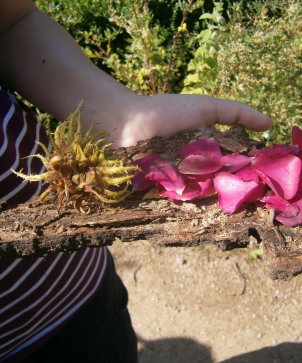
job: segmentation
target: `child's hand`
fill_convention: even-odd
[[[256,131],[263,131],[271,127],[273,120],[243,103],[219,99],[207,96],[195,95],[184,95],[162,94],[150,97],[134,96],[124,113],[126,116],[121,123],[111,135],[111,137],[116,147],[121,146],[130,146],[135,144],[138,140],[151,138],[156,135],[169,136],[180,130],[191,129],[200,129],[204,130],[209,129],[215,124],[235,125],[240,124],[249,129]]]

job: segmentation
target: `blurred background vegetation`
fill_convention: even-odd
[[[272,129],[260,136],[269,141],[283,143],[289,143],[292,125],[302,125],[302,101],[301,97],[302,75],[302,13],[301,0],[252,0],[248,1],[172,0],[36,0],[36,5],[60,23],[76,40],[90,59],[99,67],[113,76],[128,87],[142,95],[152,95],[158,93],[186,93],[203,94],[245,102],[272,117],[276,123]],[[37,110],[43,120],[49,117],[41,111]]]

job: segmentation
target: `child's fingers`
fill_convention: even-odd
[[[272,126],[272,120],[267,116],[261,113],[255,109],[243,103],[239,102],[226,100],[216,99],[217,121],[218,124],[233,125],[239,124],[249,129],[255,131],[264,131],[268,129]]]

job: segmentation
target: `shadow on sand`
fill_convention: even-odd
[[[173,338],[150,341],[146,341],[138,337],[139,343],[139,363],[212,363],[217,362],[212,356],[210,348],[191,339],[181,338]],[[275,346],[267,347],[261,349],[236,356],[220,362],[221,363],[302,363],[302,343],[291,343],[287,342]]]

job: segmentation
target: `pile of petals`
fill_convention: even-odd
[[[158,193],[174,201],[186,201],[209,196],[217,193],[220,208],[226,213],[233,213],[243,209],[250,203],[254,203],[265,208],[275,210],[275,219],[287,226],[293,226],[302,224],[302,130],[295,126],[292,130],[292,146],[275,144],[269,149],[254,149],[247,156],[239,153],[223,155],[218,143],[212,139],[204,139],[193,142],[180,149],[181,162],[176,166],[162,159],[158,154],[150,155],[136,161],[141,170],[133,179],[133,191],[141,191],[153,187],[157,188]]]

